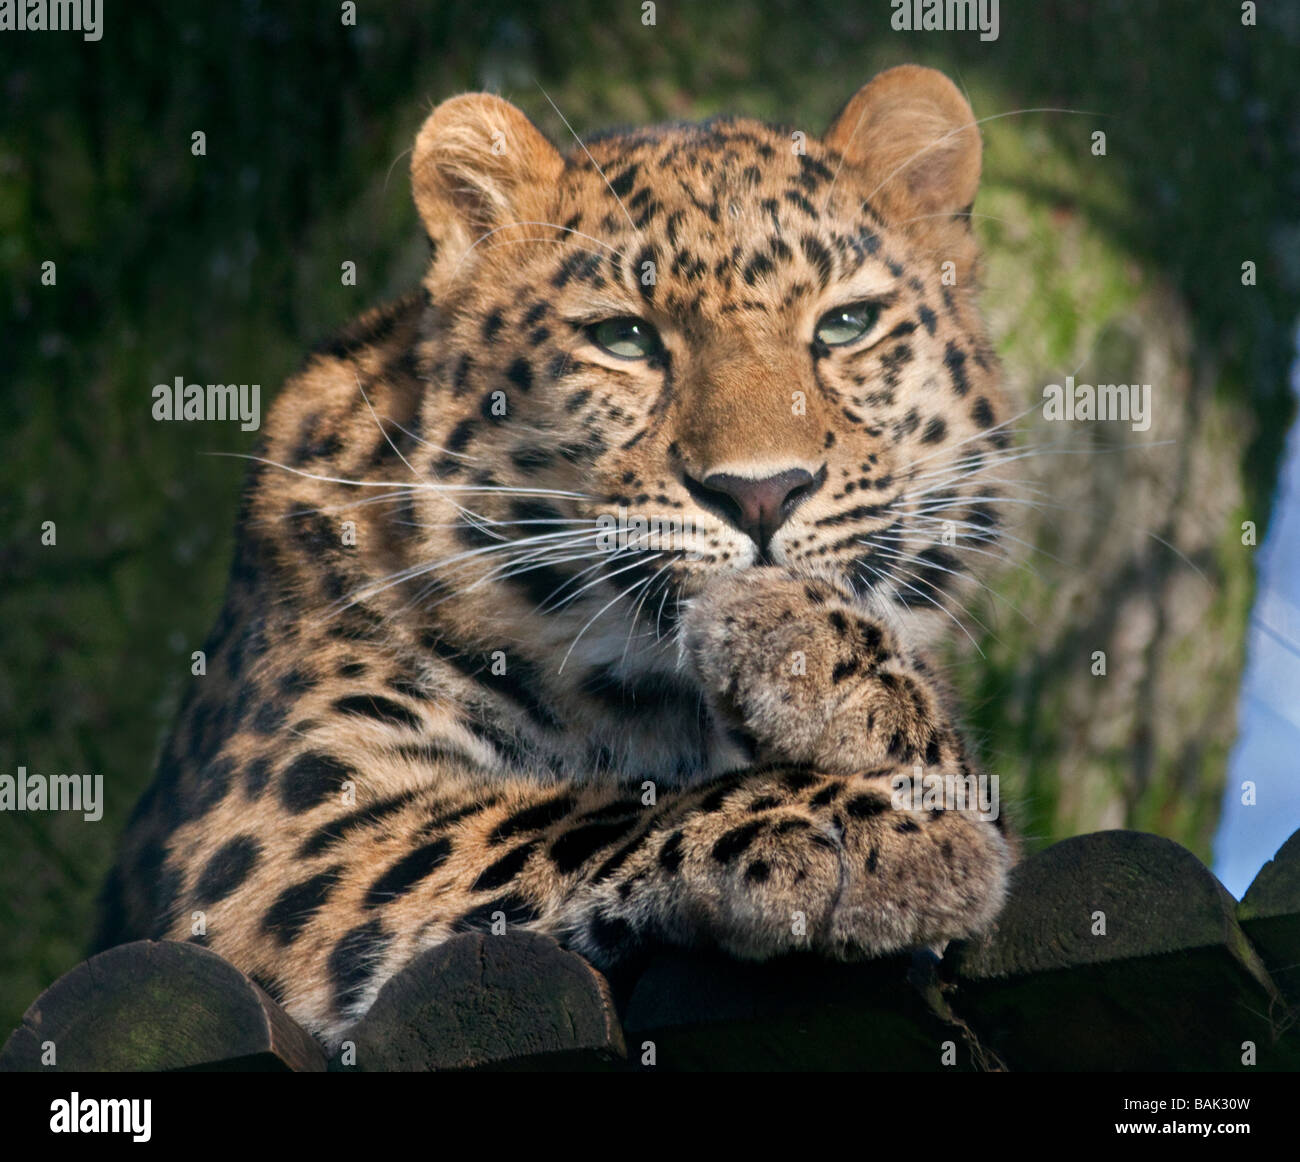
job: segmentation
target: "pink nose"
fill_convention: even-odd
[[[701,481],[687,480],[687,487],[701,504],[716,512],[752,539],[764,551],[776,531],[788,518],[798,504],[819,489],[825,478],[824,471],[815,477],[806,470],[795,468],[761,479],[751,479],[724,473],[714,473]]]

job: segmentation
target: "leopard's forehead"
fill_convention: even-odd
[[[567,168],[581,171],[597,164],[609,183],[611,193],[624,203],[637,230],[675,214],[679,222],[697,219],[721,229],[756,206],[769,217],[792,208],[810,219],[822,219],[829,210],[845,211],[853,207],[848,184],[835,199],[843,164],[842,157],[802,131],[739,118],[717,118],[701,123],[679,123],[605,135],[570,149],[566,156]]]
[[[642,286],[641,298],[670,315],[726,314],[786,306],[873,261],[896,276],[902,269],[883,244],[891,231],[844,168],[842,157],[801,131],[740,118],[717,118],[701,123],[676,123],[602,135],[569,150],[559,187],[556,223],[571,233],[572,245],[550,256],[562,267],[553,287],[562,293],[573,280],[599,289],[607,278]]]
[[[703,211],[723,194],[744,195],[761,188],[774,193],[792,181],[791,196],[814,194],[821,185],[833,181],[840,158],[804,132],[745,118],[717,117],[701,122],[676,122],[622,131],[608,131],[571,147],[565,157],[572,166],[593,161],[608,173],[611,167],[639,167],[625,178],[628,189],[617,191],[624,196],[639,175],[658,187],[663,177],[683,179],[676,184],[684,200]]]

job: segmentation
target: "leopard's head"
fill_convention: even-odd
[[[932,608],[979,559],[959,550],[989,540],[996,520],[981,473],[1006,444],[996,362],[974,301],[977,254],[969,213],[980,180],[981,144],[970,106],[942,73],[909,65],[880,74],[853,97],[822,137],[731,117],[612,133],[559,152],[516,107],[497,97],[473,93],[440,104],[419,133],[413,156],[414,194],[435,253],[425,283],[435,320],[428,355],[447,394],[429,397],[424,430],[446,432],[424,466],[458,504],[467,546],[517,541],[519,570],[552,585],[577,574],[588,598],[625,590],[629,607],[663,611],[662,594],[690,595],[719,571],[771,565],[828,577],[897,607]],[[449,406],[464,408],[453,427],[438,421]]]

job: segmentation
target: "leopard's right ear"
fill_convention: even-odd
[[[929,216],[962,214],[973,203],[979,184],[982,148],[978,124],[967,100],[949,78],[935,69],[905,64],[884,71],[859,90],[840,113],[824,137],[827,144],[842,154],[847,164],[859,172],[864,190],[897,219],[915,220]]]
[[[544,219],[552,189],[565,165],[561,154],[516,106],[492,94],[472,93],[451,98],[435,108],[418,133],[412,156],[412,188],[417,209],[435,248],[435,267],[450,277],[478,241],[490,232],[502,241],[515,237],[536,236],[536,229],[516,229],[517,224]]]

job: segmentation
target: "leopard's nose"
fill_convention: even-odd
[[[758,480],[727,473],[714,473],[699,481],[686,477],[687,488],[701,505],[717,513],[753,540],[761,551],[765,551],[773,535],[802,501],[817,491],[827,478],[824,466],[816,476],[804,469],[794,468]]]

